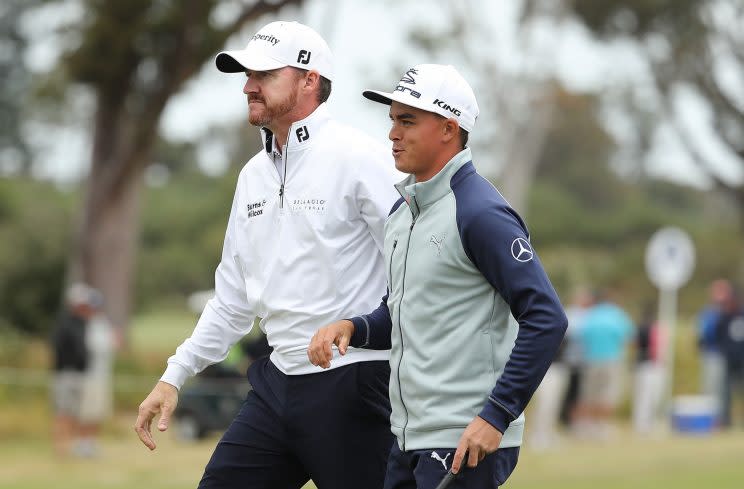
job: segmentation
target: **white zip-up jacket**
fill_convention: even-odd
[[[309,363],[306,350],[317,328],[339,319],[357,316],[375,308],[386,289],[383,254],[384,221],[398,196],[393,185],[397,177],[390,151],[361,132],[332,119],[323,103],[310,116],[291,125],[281,158],[283,171],[281,175],[273,160],[273,135],[266,129],[261,130],[265,147],[248,162],[240,173],[225,238],[222,258],[215,275],[215,295],[207,304],[190,338],[178,347],[161,380],[180,388],[188,377],[225,358],[230,347],[250,331],[256,317],[261,318],[260,325],[273,349],[271,360],[282,372],[292,375],[320,372],[320,368]],[[344,357],[334,350],[333,368],[360,361],[388,360],[390,352],[350,348]]]

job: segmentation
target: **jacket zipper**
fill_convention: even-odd
[[[284,195],[286,178],[287,168],[287,158],[288,138],[286,143],[285,142],[282,154],[283,170],[283,175],[280,175],[281,182],[279,191],[280,205],[280,209],[284,210],[283,209]]]
[[[403,274],[401,282],[401,293],[400,304],[398,308],[398,325],[401,342],[401,351],[397,371],[399,394],[400,398],[405,414],[405,420],[403,428],[402,449],[405,453],[406,447],[406,431],[409,417],[405,403],[403,400],[402,387],[400,375],[404,347],[403,334],[401,322],[401,311],[405,289],[405,278],[407,267],[407,259],[412,233],[416,220],[417,216],[413,216],[411,224],[409,228],[409,235],[404,258],[403,270]],[[392,271],[392,255],[391,257],[391,273]],[[397,244],[397,240],[393,245]]]
[[[389,270],[389,274],[391,285],[391,292],[392,290],[392,282],[393,278],[392,269],[392,262],[396,247],[397,247],[398,239],[396,238],[393,243],[390,257]]]

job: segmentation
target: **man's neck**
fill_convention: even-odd
[[[282,130],[272,131],[274,135],[277,150],[280,154],[283,153],[283,149],[288,137],[288,127],[286,127]]]
[[[453,147],[441,153],[434,164],[425,171],[420,173],[415,174],[416,182],[423,182],[429,180],[438,174],[446,165],[450,161],[463,150],[456,147]]]
[[[276,121],[272,126],[268,126],[275,138],[278,151],[282,153],[288,138],[288,133],[290,128],[293,123],[303,120],[310,116],[318,107],[320,105],[315,105],[304,109],[299,109],[288,114],[287,115],[286,119]]]

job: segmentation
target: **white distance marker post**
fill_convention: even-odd
[[[695,251],[693,243],[689,235],[683,230],[673,227],[665,227],[655,232],[647,245],[645,259],[646,270],[650,280],[659,290],[659,298],[658,321],[667,328],[667,346],[664,359],[666,363],[666,386],[665,399],[667,410],[671,409],[673,398],[673,390],[676,330],[677,304],[677,292],[680,287],[687,283],[691,276],[695,265]]]

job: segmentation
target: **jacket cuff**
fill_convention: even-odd
[[[354,331],[350,340],[350,346],[357,348],[363,348],[369,345],[369,322],[362,316],[347,319],[352,322],[354,326]]]
[[[490,424],[503,434],[509,426],[510,422],[515,419],[510,413],[489,398],[489,399],[479,414],[479,416]]]
[[[191,375],[188,370],[176,363],[169,363],[167,368],[159,380],[172,385],[179,390],[185,382]]]

